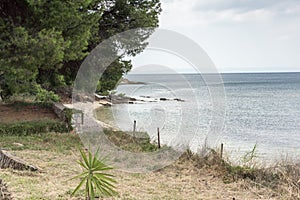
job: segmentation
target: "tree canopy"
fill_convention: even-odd
[[[57,94],[61,94],[67,87],[72,85],[81,63],[91,50],[104,40],[118,33],[135,28],[150,27],[158,27],[158,19],[161,9],[159,0],[63,0],[1,0],[0,5],[0,93],[2,99],[6,100],[15,94],[20,95],[34,95],[38,101],[54,100],[58,100]],[[112,89],[123,74],[130,70],[132,66],[130,61],[123,60],[124,58],[120,57],[109,66],[99,81],[97,92],[104,93]],[[151,35],[152,31],[148,31],[140,34],[145,34],[139,42],[138,48],[132,49],[126,52],[127,55],[135,55],[143,50],[146,46],[145,40]],[[116,48],[122,48],[121,44]],[[122,44],[123,41],[117,41]]]

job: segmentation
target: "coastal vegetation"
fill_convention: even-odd
[[[257,147],[256,145],[240,158],[239,166],[229,161],[225,156],[221,157],[219,149],[212,149],[204,145],[200,152],[194,153],[188,150],[177,160],[171,165],[147,174],[133,174],[111,169],[110,174],[114,176],[116,181],[114,190],[119,193],[107,199],[223,199],[227,198],[246,199],[288,199],[292,200],[300,198],[300,164],[282,161],[268,167],[259,165],[255,160]],[[48,120],[54,123],[61,124],[60,120],[53,112],[52,107],[47,104],[35,103],[16,103],[11,105],[6,104],[0,105],[2,134],[0,134],[0,148],[7,150],[17,156],[38,167],[39,171],[21,171],[10,169],[1,169],[1,179],[5,184],[6,194],[10,193],[16,199],[85,199],[86,189],[78,189],[72,198],[71,195],[82,179],[76,180],[71,178],[82,173],[82,167],[76,164],[77,160],[83,161],[82,155],[78,149],[83,153],[87,151],[82,144],[78,134],[58,129],[50,131],[48,126],[43,132],[40,125],[25,129],[31,124],[42,124],[49,125]],[[124,150],[134,152],[152,152],[158,149],[157,144],[151,141],[146,132],[136,132],[135,134],[144,135],[140,138],[135,138],[132,133],[108,129],[103,130],[111,142]],[[112,116],[108,109],[100,118],[106,120]],[[23,128],[12,128],[14,124],[23,124]],[[96,192],[95,196],[102,195]],[[102,110],[98,109],[96,113]],[[161,148],[170,148],[165,146]]]
[[[114,169],[109,171],[116,181],[114,190],[119,193],[107,199],[224,199],[228,198],[245,199],[288,199],[292,200],[300,198],[299,186],[300,168],[299,164],[282,161],[268,167],[259,165],[255,160],[255,150],[259,147],[254,146],[246,155],[240,158],[241,162],[238,166],[226,159],[226,151],[222,158],[219,149],[212,149],[204,145],[200,152],[194,153],[188,150],[177,160],[169,166],[146,174],[131,174]],[[78,189],[72,198],[71,195],[82,179],[71,179],[75,176],[84,172],[82,166],[75,164],[79,160],[84,163],[83,155],[90,156],[82,144],[78,134],[71,132],[52,132],[38,133],[29,131],[25,134],[0,134],[0,148],[7,150],[17,156],[38,167],[39,171],[21,171],[10,169],[1,169],[1,178],[5,185],[5,189],[16,199],[85,199],[86,189]],[[136,138],[130,133],[108,129],[103,130],[111,142],[124,150],[134,152],[152,152],[158,149],[157,144],[150,141],[146,133],[135,132],[144,136],[140,138]],[[22,113],[27,110],[29,116],[33,119],[39,118],[43,119],[43,115],[50,119],[60,121],[47,112],[35,112],[36,116],[25,108],[33,106],[30,104],[21,104],[17,112]],[[5,113],[9,120],[2,124],[17,123],[14,119],[18,117],[14,112]],[[95,196],[101,196],[100,192],[95,192]],[[110,164],[109,157],[105,163]],[[27,123],[32,123],[27,118]]]
[[[132,174],[114,169],[104,161],[99,158],[98,153],[94,155],[84,147],[78,134],[72,131],[71,122],[72,110],[66,110],[66,120],[61,119],[53,112],[53,102],[70,100],[73,83],[82,62],[99,43],[116,34],[127,30],[144,27],[157,27],[161,8],[159,0],[90,0],[86,1],[58,0],[47,1],[29,0],[1,0],[0,5],[0,114],[0,148],[13,154],[38,167],[36,171],[8,169],[0,169],[0,199],[56,199],[71,199],[102,198],[106,194],[111,199],[286,199],[295,200],[300,199],[300,164],[280,162],[270,167],[256,165],[254,161],[256,146],[240,160],[242,164],[236,165],[220,155],[219,150],[212,149],[204,145],[201,152],[193,152],[186,150],[179,159],[169,166],[144,174]],[[107,69],[99,81],[96,92],[106,94],[113,89],[124,73],[129,71],[133,65],[124,57],[135,55],[143,51],[147,44],[146,40],[154,30],[136,32],[141,35],[134,49],[128,47],[128,41],[119,40],[111,53],[116,54],[121,50],[126,50],[123,57],[119,57]],[[112,143],[124,150],[134,152],[153,152],[158,150],[158,145],[150,140],[146,132],[135,132],[143,137],[137,138],[131,133],[107,128],[104,133]],[[100,120],[104,122],[112,116],[112,112],[98,109],[95,114],[101,113]],[[162,148],[172,148],[162,145]]]
[[[299,183],[300,170],[299,165],[287,163],[279,163],[271,167],[252,167],[241,165],[237,166],[221,158],[217,151],[207,148],[205,153],[194,153],[187,151],[176,161],[171,165],[153,172],[144,174],[133,174],[120,171],[112,170],[111,173],[117,181],[115,190],[119,193],[108,199],[214,199],[218,198],[225,199],[231,198],[242,199],[287,199],[294,200],[300,198]],[[36,172],[24,171],[19,171],[8,169],[1,170],[1,179],[7,183],[7,190],[12,193],[14,199],[84,199],[85,193],[85,189],[79,189],[75,196],[71,198],[70,196],[78,184],[78,180],[71,179],[77,174],[82,173],[82,168],[76,162],[80,156],[78,149],[84,149],[77,134],[63,133],[45,133],[43,134],[35,134],[24,136],[19,136],[5,135],[0,137],[0,145],[4,148],[10,151],[29,162],[37,165],[41,170]],[[122,134],[124,139],[121,144],[119,139],[110,136],[110,140],[124,149],[133,148],[133,151],[154,151],[148,146],[156,146],[155,144],[139,143],[140,147],[134,147],[135,142],[129,134],[107,130],[105,132],[108,136]]]
[[[137,28],[150,27],[154,28],[158,26],[158,17],[161,11],[160,0],[144,0],[140,1],[130,0],[116,0],[63,1],[59,0],[47,1],[25,0],[4,0],[0,2],[0,42],[1,46],[0,51],[0,95],[3,100],[7,101],[14,96],[33,96],[36,101],[58,101],[60,97],[71,96],[70,91],[80,66],[87,55],[99,44],[106,39],[118,33]],[[151,34],[154,30],[149,29],[142,31],[136,30],[136,34],[140,36],[135,43],[134,48],[130,48],[127,41],[121,39],[115,42],[112,54],[117,54],[118,51],[123,50],[127,53],[119,57],[108,67],[99,81],[97,92],[107,94],[108,91],[113,89],[124,73],[128,72],[132,66],[129,60],[124,59],[125,56],[135,55],[141,52],[147,45],[145,41]]]

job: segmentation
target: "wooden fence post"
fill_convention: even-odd
[[[159,128],[157,128],[158,142],[158,148],[161,148],[160,141],[160,135]]]
[[[221,143],[221,153],[220,156],[222,160],[223,154],[223,143]]]
[[[133,137],[135,137],[136,127],[136,120],[134,120],[133,131]]]

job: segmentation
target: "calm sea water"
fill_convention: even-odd
[[[114,120],[122,130],[132,130],[133,119],[137,121],[137,129],[141,131],[147,131],[154,141],[156,137],[157,128],[160,128],[162,143],[173,146],[189,146],[193,151],[197,151],[206,141],[209,146],[216,147],[223,143],[226,151],[232,159],[240,158],[256,144],[258,159],[262,161],[272,161],[282,159],[286,157],[299,160],[300,152],[300,73],[245,73],[241,74],[222,74],[223,83],[209,84],[203,79],[209,80],[209,76],[204,78],[198,74],[173,74],[127,75],[128,80],[144,82],[145,84],[120,85],[117,89],[117,93],[123,93],[132,97],[142,98],[147,95],[146,101],[156,100],[152,102],[143,102],[135,104],[117,105],[113,106]],[[173,100],[167,101],[157,101],[161,97],[172,99],[180,98],[185,102]]]

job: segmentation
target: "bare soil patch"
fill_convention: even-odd
[[[17,106],[13,104],[0,104],[0,123],[24,122],[29,121],[36,121],[46,119],[51,119],[58,120],[58,118],[51,108],[37,106],[35,105],[21,106]]]

